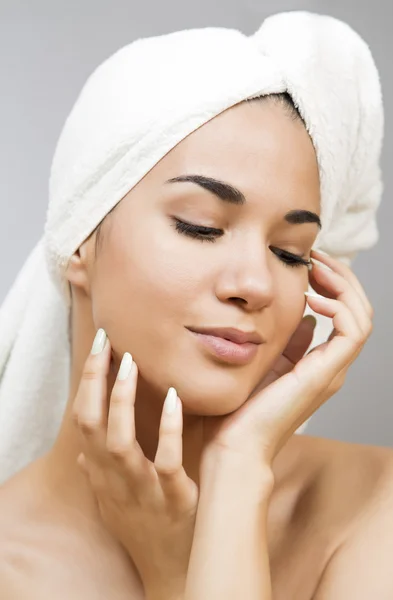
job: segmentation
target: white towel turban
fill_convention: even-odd
[[[50,174],[48,211],[44,234],[31,252],[0,309],[0,482],[51,448],[59,429],[69,392],[70,358],[69,321],[70,291],[64,275],[68,260],[108,213],[166,153],[193,131],[226,109],[248,98],[287,91],[292,97],[304,120],[316,150],[320,172],[323,228],[314,246],[349,262],[358,251],[374,245],[378,236],[375,215],[382,191],[379,161],[383,134],[383,108],[378,73],[367,44],[349,26],[331,17],[296,11],[275,15],[265,20],[253,35],[247,36],[237,30],[214,27],[188,30],[137,40],[114,53],[91,73],[65,123],[56,148]],[[314,345],[325,340],[330,330],[331,320],[319,317]],[[306,422],[296,433],[304,431]]]

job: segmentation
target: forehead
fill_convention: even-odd
[[[250,202],[260,202],[265,199],[272,205],[281,206],[283,210],[294,207],[307,209],[319,213],[320,205],[320,187],[318,165],[314,147],[304,125],[300,119],[294,120],[285,107],[267,100],[248,103],[241,103],[223,112],[187,136],[158,163],[147,176],[151,183],[162,183],[169,178],[188,173],[201,173],[230,183],[241,190]]]

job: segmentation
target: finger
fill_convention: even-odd
[[[325,392],[341,371],[346,368],[362,343],[363,336],[355,320],[347,306],[343,302],[333,299],[311,296],[307,296],[307,300],[312,310],[319,314],[332,318],[334,327],[337,333],[331,340],[320,345],[298,362],[290,372],[274,382],[266,389],[261,392],[262,396],[256,396],[253,400],[256,404],[255,412],[249,411],[252,420],[252,424],[260,434],[265,436],[267,458],[272,459],[269,455],[271,451],[276,452],[280,440],[286,440],[288,434],[292,434],[297,428],[316,411],[323,402]]]
[[[360,344],[358,350],[354,353],[352,358],[344,368],[344,370],[348,370],[348,368],[357,357],[360,353],[363,347],[363,344]],[[334,328],[330,334],[327,340],[326,344],[332,340],[338,335],[339,335],[339,332]],[[311,352],[316,349],[320,346],[318,346],[312,350],[311,351]]]
[[[315,288],[314,282],[321,286],[323,295],[327,294],[328,297],[338,299],[348,306],[352,313],[365,337],[370,336],[372,329],[372,322],[364,306],[364,304],[357,290],[342,276],[317,264],[313,263],[313,268],[310,275],[312,280],[311,285]]]
[[[289,360],[292,365],[296,364],[304,355],[311,343],[313,338],[314,331],[316,324],[316,318],[312,315],[306,315],[301,321],[295,332],[291,337],[283,353],[284,357]]]
[[[346,279],[358,293],[364,306],[369,318],[373,318],[374,311],[363,287],[358,279],[353,272],[351,268],[340,261],[328,255],[315,250],[313,250],[312,255],[319,261]]]
[[[313,349],[312,356],[321,355],[322,360],[319,366],[321,373],[316,373],[316,381],[323,373],[327,383],[353,359],[354,355],[359,352],[365,342],[364,336],[357,323],[352,313],[346,305],[342,301],[307,294],[307,302],[314,311],[322,315],[333,319],[333,326],[335,331],[330,335],[330,341],[324,343]],[[322,386],[326,384],[321,378],[320,382]],[[307,368],[306,361],[302,364]]]
[[[336,393],[341,388],[346,376],[346,374],[350,366],[356,359],[360,353],[363,346],[359,345],[358,351],[355,351],[351,358],[322,393],[320,405],[324,403],[328,399]],[[337,330],[334,327],[325,343],[317,346],[310,350],[308,354],[312,353],[316,350],[321,352],[321,346],[326,347],[329,342],[339,334]]]
[[[268,373],[263,375],[262,379],[258,382],[250,394],[248,400],[254,397],[263,389],[293,369],[294,366],[304,355],[312,341],[314,331],[316,324],[316,318],[312,315],[308,315],[303,318],[295,332],[291,337],[286,347],[279,358],[271,368]]]
[[[281,446],[296,429],[317,410],[326,398],[326,391],[348,366],[364,342],[363,336],[349,308],[339,300],[307,295],[307,301],[314,312],[332,318],[336,333],[331,340],[320,345],[298,362],[290,372],[274,382],[250,402],[256,409],[244,413],[244,419],[251,419],[251,426],[255,428],[259,435],[264,435],[264,447],[269,461]]]
[[[319,405],[320,406],[328,399],[338,392],[341,388],[344,383],[346,375],[350,366],[354,361],[362,350],[362,346],[359,346],[358,350],[354,352],[351,358],[343,368],[338,373],[324,390],[320,396],[320,400]],[[326,346],[332,339],[338,335],[338,333],[334,328],[325,344]],[[318,346],[311,350],[310,353],[319,348]]]
[[[333,329],[330,334],[327,340],[327,342],[329,342],[337,335],[337,331],[333,328]],[[319,345],[317,346],[316,346],[310,350],[309,351],[307,354],[309,354],[313,352],[321,346]]]
[[[85,362],[76,396],[72,408],[72,418],[80,433],[85,455],[94,457],[100,450],[106,431],[107,409],[107,377],[109,370],[111,354],[111,346],[104,330],[98,330],[92,349]],[[100,343],[105,346],[99,353],[93,353],[98,347]]]
[[[88,480],[91,488],[95,493],[98,498],[99,493],[103,487],[103,482],[105,482],[105,476],[103,471],[93,462],[89,462],[84,454],[80,453],[77,458],[77,464],[80,470]],[[99,485],[96,483],[99,482]]]
[[[330,341],[338,335],[338,332],[334,329],[333,329],[326,342],[319,345],[310,350],[307,354],[310,354],[315,351],[320,351],[318,352],[324,351]],[[338,374],[338,378],[342,374],[346,372],[350,366],[357,358],[361,351],[363,346],[359,344],[358,350],[355,351],[352,356],[343,368]],[[328,393],[327,397],[331,397],[332,393]],[[327,388],[327,392],[329,392],[329,388]]]
[[[86,458],[84,454],[82,453],[80,453],[77,458],[77,464],[81,471],[86,475],[88,474],[88,470]]]
[[[138,371],[137,366],[130,353],[126,352],[123,356],[119,370],[112,391],[109,404],[106,447],[111,456],[119,462],[123,462],[127,464],[127,469],[137,475],[141,468],[145,457],[136,439],[135,430],[135,407],[136,391],[138,376]]]
[[[175,505],[177,509],[186,511],[192,508],[194,500],[192,492],[191,480],[188,477],[182,465],[182,433],[183,427],[182,408],[182,404],[177,395],[175,388],[171,387],[168,391],[163,407],[160,424],[159,433],[159,440],[155,458],[154,464],[164,495],[170,503]]]

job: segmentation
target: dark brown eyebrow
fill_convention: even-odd
[[[168,180],[164,183],[185,182],[189,182],[194,183],[200,186],[204,189],[212,193],[217,197],[225,202],[235,205],[243,205],[247,202],[245,196],[240,190],[225,182],[209,177],[201,175],[194,175],[190,174],[175,177]],[[316,213],[307,210],[297,209],[287,213],[284,218],[288,223],[293,224],[316,223],[321,230],[322,226],[320,218]]]

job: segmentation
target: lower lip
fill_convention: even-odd
[[[198,333],[191,331],[192,334],[197,337],[204,346],[226,362],[233,364],[245,364],[251,361],[255,356],[258,350],[258,344],[252,343],[250,342],[239,344],[216,336]]]

